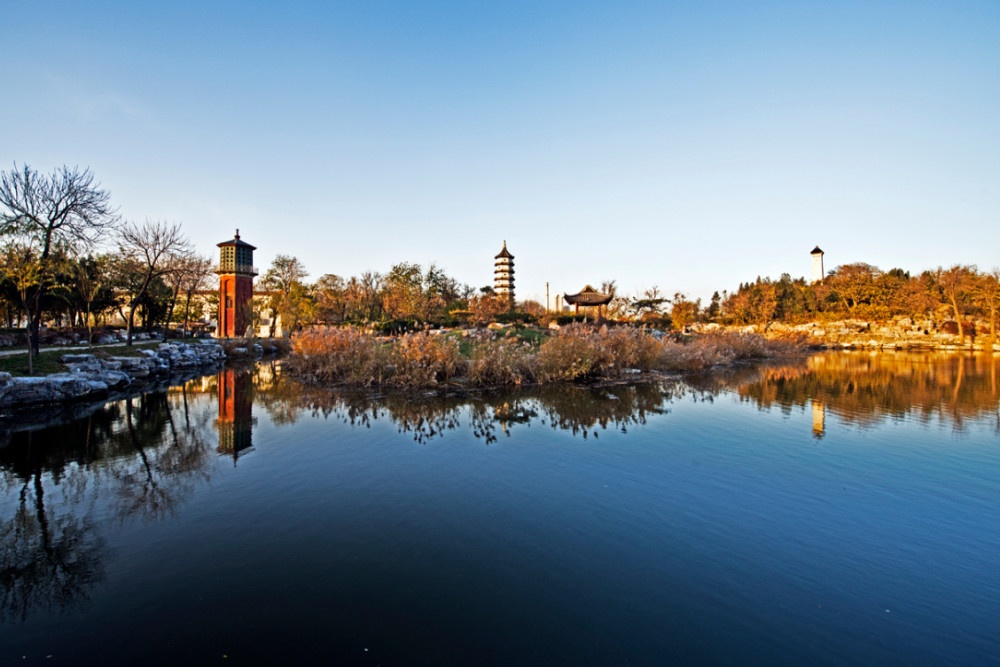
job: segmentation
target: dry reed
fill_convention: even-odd
[[[658,371],[691,372],[752,360],[788,355],[802,351],[802,345],[794,341],[773,341],[756,334],[716,333],[697,336],[683,343],[666,338],[658,340],[644,330],[627,327],[597,328],[577,324],[565,327],[537,346],[511,339],[471,341],[467,358],[460,353],[458,342],[452,337],[422,333],[408,334],[396,339],[383,339],[349,328],[315,328],[298,333],[292,340],[291,370],[300,377],[318,382],[408,388],[433,386],[460,377],[470,387],[509,386],[535,383],[584,381],[615,378],[638,372]]]

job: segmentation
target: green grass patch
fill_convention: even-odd
[[[534,328],[521,328],[519,329],[514,329],[514,335],[522,341],[529,343],[537,347],[551,336],[550,331]]]
[[[91,353],[100,358],[106,358],[114,356],[140,356],[140,350],[144,348],[154,348],[159,345],[160,341],[143,341],[136,343],[132,346],[120,345],[95,348],[91,350],[83,349],[43,349],[38,358],[34,360],[33,369],[36,376],[65,372],[66,368],[58,359],[67,354],[82,354]],[[15,376],[29,376],[27,351],[0,357],[0,372],[8,372]]]

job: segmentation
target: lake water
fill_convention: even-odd
[[[798,362],[637,386],[570,387],[468,397],[342,395],[296,385],[271,364],[223,372],[162,393],[109,404],[84,420],[41,431],[7,423],[0,459],[0,664],[356,664],[361,665],[1000,664],[1000,359],[970,355],[829,353]]]

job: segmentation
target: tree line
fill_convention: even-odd
[[[720,313],[724,321],[740,324],[752,324],[765,328],[772,322],[800,323],[818,320],[851,319],[886,321],[897,318],[954,322],[955,332],[963,338],[975,334],[975,320],[986,321],[992,337],[996,329],[997,311],[1000,306],[1000,270],[980,271],[975,265],[961,265],[924,271],[914,276],[900,268],[883,271],[872,265],[858,262],[839,266],[818,282],[812,283],[783,274],[779,279],[761,278],[740,285],[736,291],[720,299]]]
[[[280,317],[284,328],[294,331],[308,324],[366,323],[388,331],[413,328],[426,324],[444,326],[487,324],[494,321],[531,321],[543,313],[545,308],[532,300],[514,304],[487,285],[477,289],[459,281],[434,263],[425,268],[418,264],[403,262],[395,264],[386,272],[368,271],[347,278],[334,274],[324,274],[313,283],[307,283],[308,272],[300,260],[292,256],[278,255],[263,276],[257,288],[266,294],[266,310]]]
[[[16,163],[13,169],[0,173],[0,314],[9,328],[23,325],[28,335],[29,363],[38,356],[42,323],[53,320],[67,325],[87,327],[92,338],[93,328],[110,314],[117,313],[126,324],[126,343],[132,344],[134,328],[172,319],[176,310],[183,310],[186,321],[194,294],[209,285],[213,261],[197,255],[178,224],[152,220],[134,221],[122,218],[110,202],[110,193],[95,180],[91,170],[64,166],[46,174]]]
[[[914,276],[900,268],[884,271],[863,262],[838,266],[818,283],[784,274],[777,279],[759,278],[739,285],[733,292],[715,292],[707,305],[679,291],[670,296],[655,285],[631,297],[619,294],[615,280],[602,281],[600,291],[614,296],[602,314],[608,320],[636,322],[679,331],[694,323],[717,323],[725,325],[754,325],[765,331],[772,322],[799,323],[821,320],[856,319],[885,322],[897,317],[955,323],[955,331],[964,337],[975,333],[974,320],[985,320],[993,332],[1000,300],[1000,271],[982,272],[974,266],[961,265],[924,271]],[[425,271],[417,264],[400,263],[386,273],[368,272],[347,279],[328,273],[311,285],[303,281],[308,274],[296,257],[279,256],[262,281],[262,288],[272,290],[271,306],[293,330],[309,323],[323,323],[408,321],[435,324],[486,323],[494,321],[572,318],[564,314],[550,313],[538,302],[520,302],[513,310],[487,286],[476,290],[455,280],[434,264]],[[586,316],[593,319],[597,312],[590,310]]]
[[[127,343],[131,343],[134,329],[177,323],[185,330],[202,295],[216,288],[213,259],[198,255],[177,224],[150,220],[139,222],[123,219],[89,169],[62,167],[47,175],[17,164],[0,175],[0,316],[8,327],[25,326],[32,356],[37,356],[42,322],[53,322],[92,330],[114,318],[125,323]],[[887,320],[896,317],[955,321],[962,337],[974,332],[973,319],[986,319],[993,331],[1000,298],[1000,274],[962,265],[925,271],[915,276],[897,267],[886,272],[864,262],[841,265],[815,284],[785,274],[776,279],[759,277],[730,292],[715,293],[707,306],[679,291],[670,296],[655,286],[630,297],[619,294],[614,280],[601,282],[600,291],[615,296],[602,313],[607,319],[680,329],[697,322],[759,326],[763,330],[776,321],[794,323],[825,319]],[[311,324],[367,323],[388,331],[424,325],[481,325],[496,321],[531,321],[574,317],[550,312],[535,301],[510,302],[487,286],[476,289],[453,278],[442,267],[400,262],[385,272],[367,271],[351,278],[327,273],[310,284],[305,266],[294,256],[279,254],[255,286],[263,303],[254,311],[255,327],[268,312],[272,336],[278,315],[287,331]],[[217,294],[207,298],[214,306]]]

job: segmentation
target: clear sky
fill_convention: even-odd
[[[177,221],[205,256],[238,227],[263,271],[278,253],[300,258],[312,277],[388,270],[395,262],[435,263],[474,288],[492,283],[492,263],[504,240],[515,257],[518,297],[544,301],[546,281],[554,295],[613,278],[627,296],[654,285],[704,299],[758,276],[808,276],[811,248],[825,249],[827,269],[855,260],[913,271],[968,262],[988,270],[1000,265],[1000,2],[897,2],[518,2],[203,2],[61,2],[5,0],[1,6],[4,64],[0,101],[0,168],[26,163],[45,173],[63,164],[90,167],[126,218]]]

